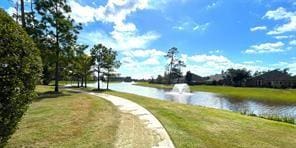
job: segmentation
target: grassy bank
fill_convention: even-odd
[[[261,88],[255,88],[239,87],[219,86],[195,85],[197,86],[190,86],[191,91],[202,91],[218,93],[224,96],[229,97],[236,99],[250,99],[254,100],[271,102],[278,103],[291,103],[296,104],[296,90],[294,89],[281,89]],[[154,84],[150,84],[146,82],[140,82],[136,84],[139,85],[149,87],[162,88],[160,87],[166,88],[170,88],[174,87],[172,85]]]
[[[89,95],[67,91],[63,91],[59,94],[52,94],[53,86],[38,86],[36,90],[39,95],[33,102],[25,115],[19,125],[19,128],[9,141],[7,147],[112,147],[116,138],[116,133],[119,122],[119,113],[115,106],[108,102]]]
[[[125,93],[113,92],[107,92],[110,94],[120,96],[136,102],[149,110],[160,120],[167,130],[171,137],[177,147],[292,147],[296,145],[296,126],[290,124],[267,120],[255,117],[245,116],[238,113],[195,106],[186,105],[163,101],[140,96]]]
[[[133,85],[137,85],[142,86],[155,88],[164,89],[172,89],[173,87],[173,85],[159,84],[153,84],[146,82],[137,82]]]

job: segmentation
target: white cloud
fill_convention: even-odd
[[[147,59],[142,63],[142,64],[146,66],[155,65],[159,65],[160,63],[159,59],[155,57],[151,57]]]
[[[173,26],[173,29],[181,31],[189,28],[192,28],[192,22],[185,22],[184,20],[184,22],[177,24],[179,25]]]
[[[151,41],[158,39],[160,36],[158,33],[154,32],[148,32],[144,34],[141,35],[136,32],[122,32],[114,31],[112,32],[111,33],[112,39],[114,39],[113,46],[110,46],[118,50],[130,50],[142,48],[147,48],[147,47]]]
[[[267,12],[266,13],[264,17],[265,18],[276,20],[287,19],[292,18],[290,17],[294,16],[294,13],[292,12],[287,12],[287,10],[285,8],[281,7],[280,7],[275,10],[271,10]]]
[[[123,63],[121,68],[119,69],[120,73],[124,76],[132,76],[135,78],[148,78],[155,77],[160,74],[163,74],[165,66],[165,57],[164,59],[165,52],[155,49],[140,49],[142,50],[126,51],[122,52],[123,58],[121,59],[122,63]]]
[[[296,40],[293,40],[289,42],[289,45],[296,46]]]
[[[224,52],[222,50],[216,49],[218,50],[212,50],[208,52],[211,54],[218,54]]]
[[[283,50],[283,48],[285,44],[282,42],[276,42],[274,43],[265,43],[257,45],[253,45],[248,49],[244,52],[248,54],[253,54],[268,53],[282,52],[286,50]]]
[[[185,4],[185,3],[189,1],[190,0],[150,0],[148,1],[149,5],[148,8],[151,9],[155,9],[164,10],[167,5],[174,2],[175,3]]]
[[[267,33],[269,35],[276,35],[285,33],[289,32],[296,31],[296,12],[292,12],[288,11],[284,8],[282,7],[280,7],[275,10],[268,11],[263,18],[266,18],[274,20],[287,20],[288,22],[288,23],[275,27],[275,28]]]
[[[86,24],[93,22],[100,22],[110,24],[113,26],[113,31],[106,33],[105,31],[83,32],[79,35],[83,38],[84,43],[90,42],[93,44],[104,43],[106,46],[111,47],[117,50],[130,50],[142,48],[147,48],[150,42],[159,38],[160,36],[159,34],[153,31],[149,31],[145,33],[140,34],[138,30],[136,25],[132,22],[126,22],[127,17],[133,13],[139,10],[148,9],[148,4],[149,0],[133,1],[135,0],[108,0],[106,4],[96,8],[89,6],[83,6],[74,0],[70,1],[70,5],[73,9],[72,13],[72,17],[79,22]]]
[[[270,66],[277,68],[282,68],[280,69],[284,68],[288,68],[289,69],[289,73],[291,73],[295,75],[296,73],[296,61],[287,62],[281,61],[280,62],[273,64]]]
[[[250,65],[252,65],[262,63],[262,61],[258,60],[254,61],[247,61],[243,62],[243,64]]]
[[[209,10],[214,9],[220,6],[223,2],[222,0],[217,0],[215,1],[210,3],[206,6],[206,10]]]
[[[143,57],[141,58],[149,57],[153,57],[164,56],[166,53],[162,51],[155,49],[150,49],[146,50],[139,50],[127,51],[123,52],[123,55],[131,57]]]
[[[206,8],[209,9],[211,9],[217,7],[217,2],[213,2],[209,4],[208,4]]]
[[[125,30],[124,27],[131,28],[134,30],[134,24],[130,23],[125,24],[126,17],[130,15],[130,14],[139,10],[147,9],[148,7],[148,0],[135,1],[133,0],[108,0],[107,4],[104,6],[100,6],[97,8],[91,7],[86,5],[84,6],[73,0],[71,0],[69,3],[72,9],[72,17],[79,22],[83,23],[87,23],[91,22],[98,21],[109,23],[113,23],[115,28],[119,29],[119,31]],[[126,29],[129,30],[131,29]]]
[[[202,32],[207,30],[210,24],[211,23],[206,23],[204,24],[200,24],[194,25],[196,26],[192,29],[195,31],[202,31]]]
[[[200,24],[194,21],[190,18],[185,19],[187,20],[180,21],[177,25],[173,26],[173,29],[180,31],[194,31],[203,32],[207,30],[210,24],[208,21],[208,23]]]
[[[260,65],[262,61],[251,61],[240,63],[234,62],[227,58],[227,57],[220,55],[210,55],[203,54],[199,55],[195,55],[191,56],[186,55],[187,59],[187,63],[186,61],[187,66],[184,70],[184,72],[188,70],[199,75],[203,76],[207,76],[221,73],[222,70],[226,70],[230,68],[245,68],[254,72],[258,70],[263,71],[261,70],[266,70],[269,68]]]
[[[266,30],[268,28],[265,26],[259,26],[251,28],[250,27],[250,31],[255,32],[255,31]]]
[[[294,36],[292,35],[280,35],[279,36],[275,36],[273,37],[279,40],[286,39],[294,38]]]
[[[213,62],[222,64],[225,63],[229,63],[230,61],[230,60],[223,56],[209,55],[204,54],[200,55],[195,55],[188,58],[190,60],[198,63],[209,62]]]
[[[13,7],[8,7],[10,8],[6,9],[6,12],[11,16],[16,13],[16,9]]]
[[[75,19],[75,21],[82,23],[88,23],[93,22],[95,21],[96,9],[92,7],[88,6],[83,6],[78,3],[78,2],[72,0],[70,1],[69,2],[70,7],[71,5],[72,12],[71,16]]]
[[[155,40],[160,37],[160,35],[154,32],[148,32],[144,34],[139,34],[135,32],[115,32],[107,33],[103,31],[96,31],[92,32],[82,32],[80,35],[79,41],[85,44],[87,44],[91,46],[95,44],[102,43],[106,46],[114,49],[118,51],[126,51],[144,48],[148,48],[147,47],[151,41]]]

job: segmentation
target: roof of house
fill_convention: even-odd
[[[215,74],[217,75],[208,76],[208,80],[206,81],[219,81],[224,79],[224,78],[222,74]]]
[[[196,74],[192,73],[192,80],[197,81],[204,81],[206,79]]]
[[[293,78],[287,73],[285,73],[281,71],[277,70],[272,70],[274,71],[270,71],[263,74],[254,78],[254,79],[258,79],[273,80],[289,80]]]

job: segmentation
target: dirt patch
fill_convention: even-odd
[[[115,147],[122,148],[137,147],[146,148],[150,148],[157,144],[160,140],[156,134],[150,129],[146,128],[146,124],[137,117],[131,114],[127,113],[121,113],[120,121],[119,126],[116,137],[117,139],[114,145]]]

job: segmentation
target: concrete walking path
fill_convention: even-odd
[[[111,102],[116,106],[120,109],[119,110],[125,113],[129,113],[134,115],[138,117],[140,120],[144,122],[147,128],[151,130],[157,135],[160,140],[160,142],[159,142],[154,146],[152,147],[159,148],[174,148],[174,145],[165,129],[156,117],[151,113],[143,107],[129,100],[119,97],[102,93],[100,93],[86,92],[89,94],[94,95],[107,100]]]

